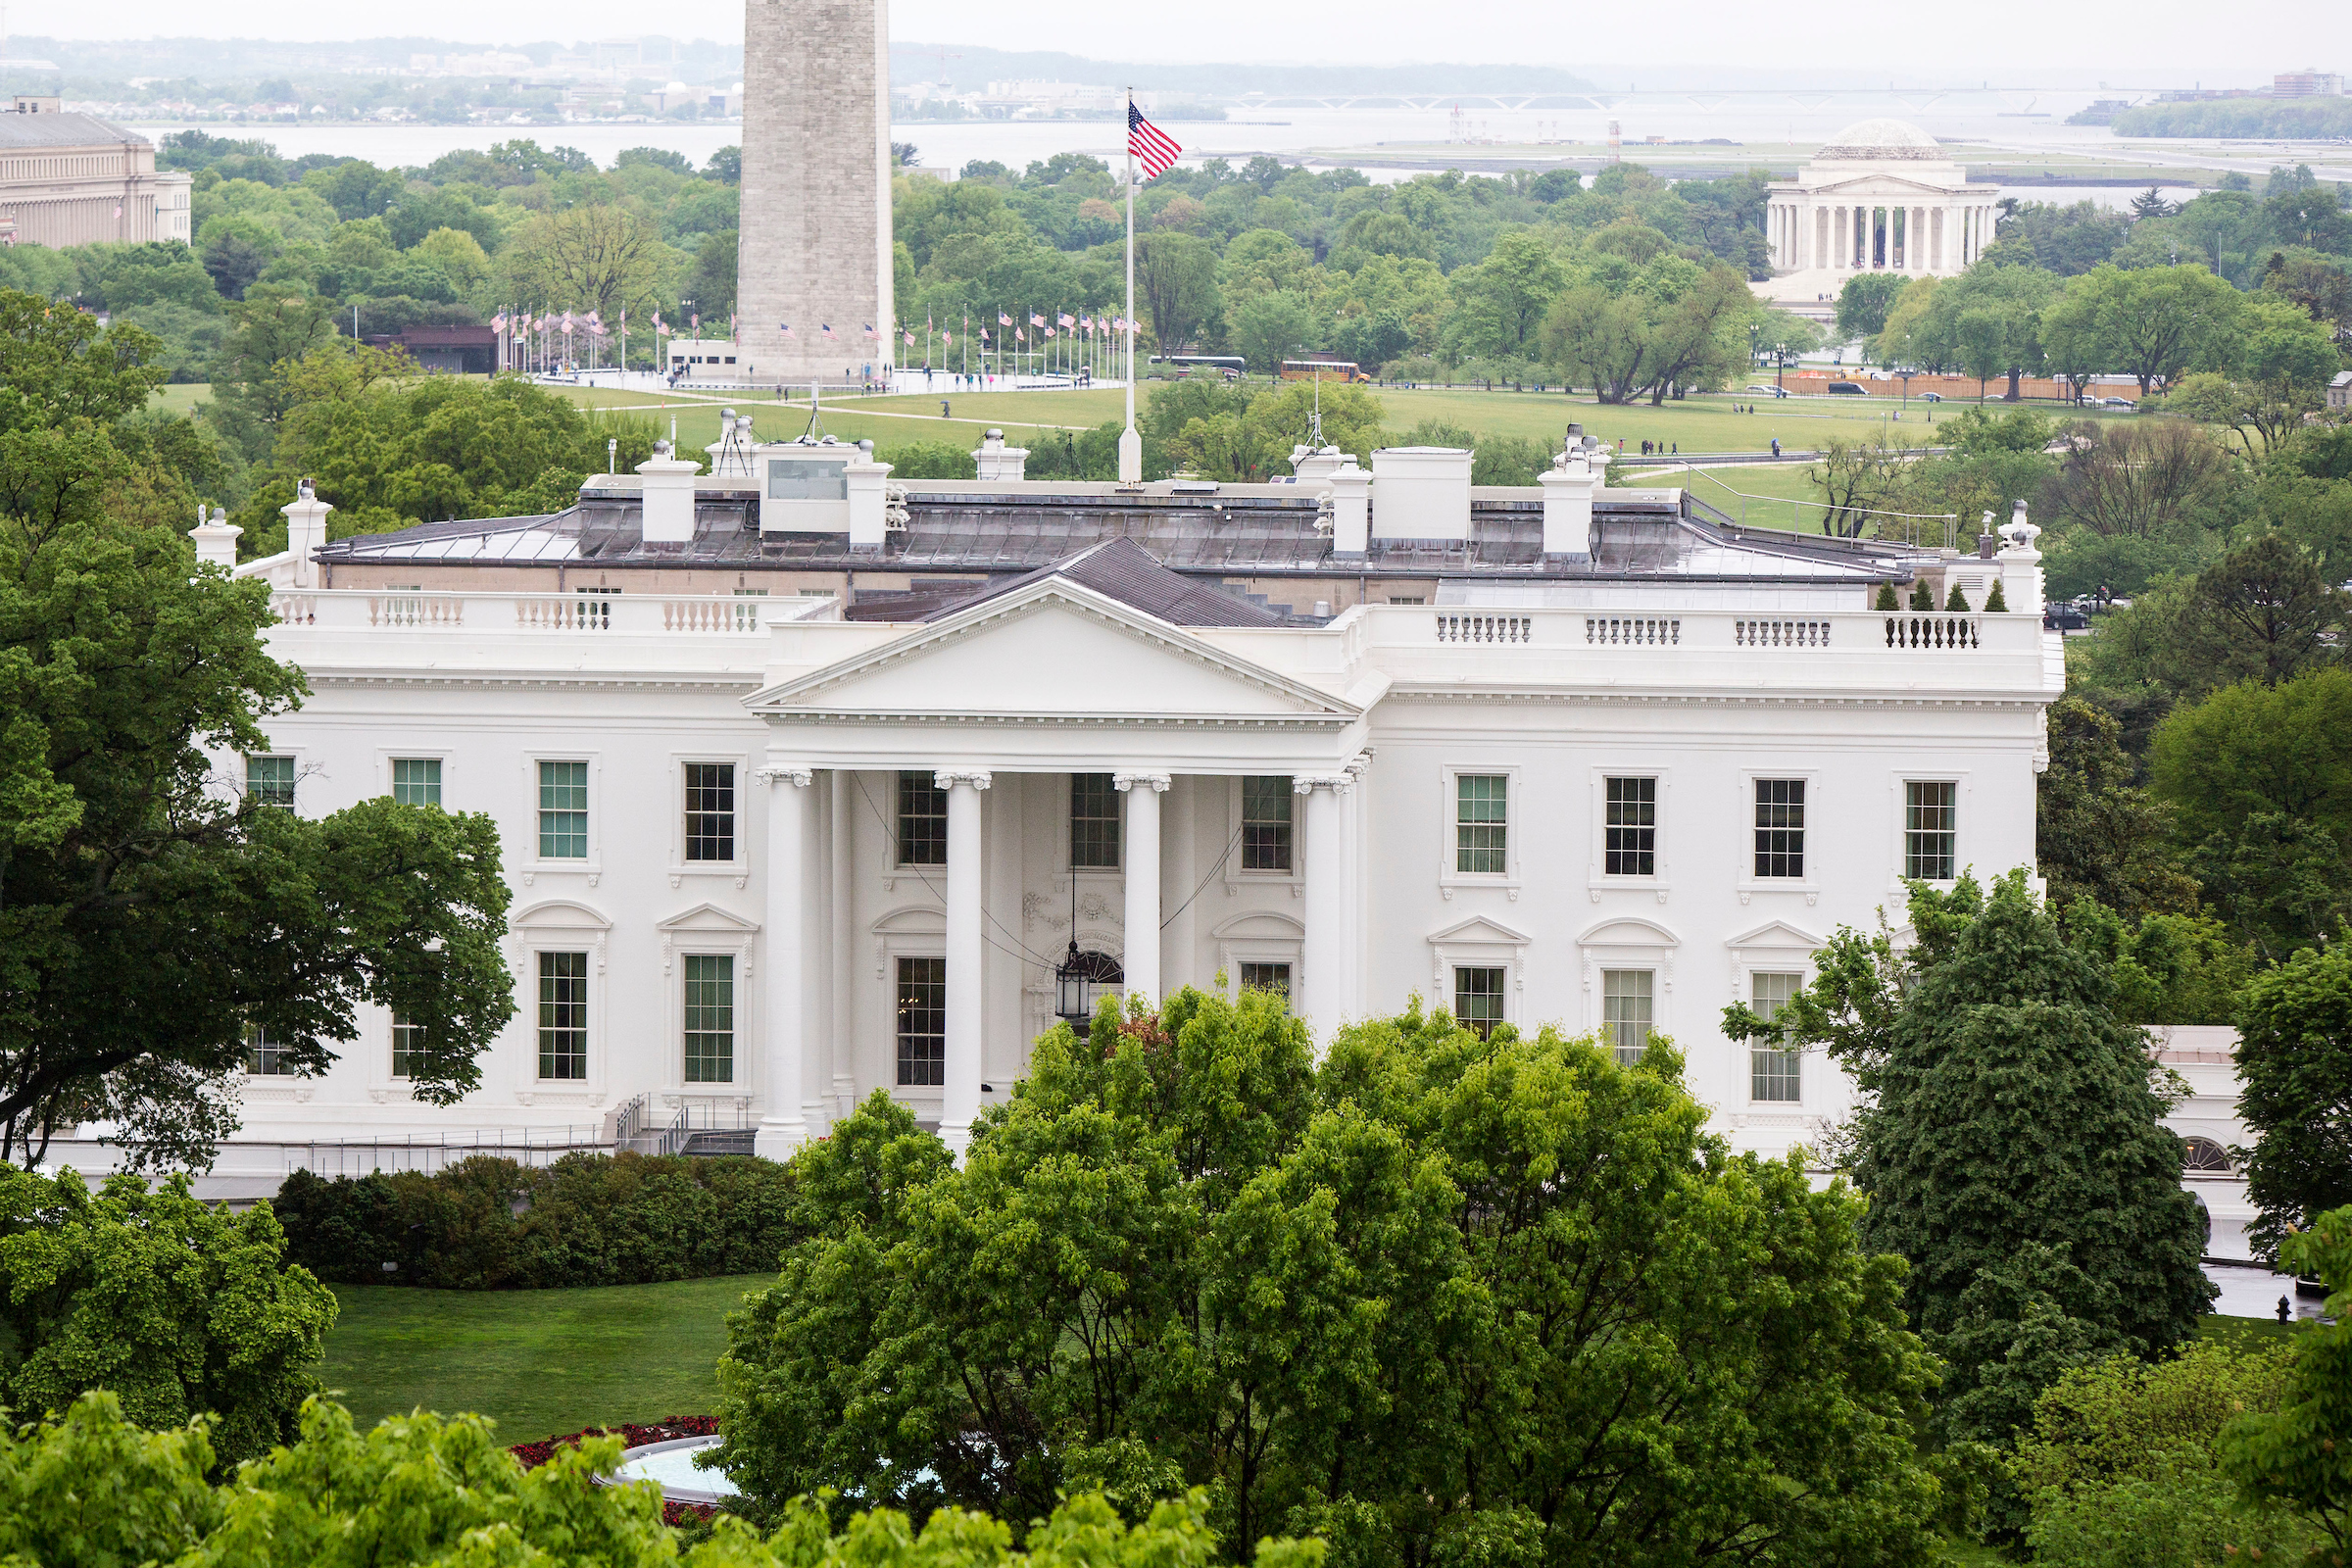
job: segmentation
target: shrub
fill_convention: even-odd
[[[178,1427],[203,1414],[221,1464],[257,1457],[293,1435],[303,1401],[319,1389],[316,1369],[337,1303],[308,1270],[286,1266],[286,1239],[268,1205],[235,1216],[193,1200],[183,1176],[153,1192],[137,1175],[116,1175],[93,1197],[71,1169],[53,1180],[0,1165],[0,1318],[10,1341],[0,1360],[0,1386],[10,1410],[28,1417],[65,1409],[89,1390],[104,1389],[128,1419],[152,1428]]]
[[[569,1154],[546,1168],[528,1168],[507,1159],[479,1155],[433,1175],[406,1172],[325,1180],[304,1171],[288,1177],[275,1200],[292,1254],[327,1280],[455,1289],[530,1289],[647,1283],[773,1269],[792,1235],[792,1179],[786,1166],[760,1159],[657,1157]]]

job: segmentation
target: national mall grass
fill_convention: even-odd
[[[386,1287],[333,1287],[342,1311],[327,1341],[322,1379],[363,1428],[418,1406],[446,1413],[468,1411],[493,1417],[503,1442],[521,1443],[597,1424],[655,1421],[672,1415],[711,1413],[716,1403],[715,1364],[725,1348],[724,1320],[746,1291],[766,1287],[772,1274],[638,1286],[554,1291],[435,1291]]]

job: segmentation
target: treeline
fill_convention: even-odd
[[[2352,98],[2277,98],[2248,96],[2217,99],[2147,103],[2120,112],[2111,123],[2114,134],[2121,136],[2309,139],[2352,136]]]

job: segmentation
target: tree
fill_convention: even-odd
[[[184,1176],[154,1192],[138,1175],[114,1175],[94,1197],[71,1169],[52,1180],[0,1165],[0,1319],[11,1333],[0,1370],[8,1407],[22,1417],[63,1410],[90,1389],[107,1389],[139,1425],[167,1429],[207,1414],[215,1449],[224,1466],[260,1456],[295,1436],[301,1406],[319,1387],[316,1367],[337,1309],[334,1297],[306,1270],[283,1264],[284,1236],[266,1203],[237,1216],[192,1199]]]
[[[2265,533],[2230,552],[2199,573],[2191,601],[2178,630],[2182,657],[2215,673],[2215,682],[2249,678],[2277,687],[2308,669],[2336,662],[2336,636],[2352,607],[2352,598],[2327,581],[2307,555],[2278,533]]]
[[[1910,330],[1910,339],[1920,363],[1960,367],[1982,383],[2006,373],[2011,383],[2005,400],[2018,401],[2021,375],[2039,367],[2041,357],[2039,322],[2042,312],[2059,291],[2058,279],[2032,265],[2011,265],[1989,256],[1960,275],[1938,281],[1924,317]]]
[[[448,1103],[476,1084],[475,1058],[512,1012],[511,985],[498,953],[508,896],[491,819],[373,800],[314,819],[219,786],[216,758],[267,752],[263,720],[300,700],[301,674],[270,659],[261,638],[273,619],[266,584],[197,569],[185,536],[110,519],[106,478],[121,469],[100,436],[48,433],[53,439],[0,485],[0,712],[6,712],[7,769],[0,807],[0,1158],[36,1162],[59,1124],[114,1119],[133,1159],[203,1166],[236,1119],[224,1084],[244,1066],[248,1029],[263,1029],[299,1072],[319,1072],[332,1058],[326,1042],[356,1038],[360,1004],[390,1005],[419,1023],[426,1042],[415,1075],[418,1097]]]
[[[2292,1231],[2309,1228],[2322,1214],[2352,1204],[2352,956],[2339,947],[2298,950],[2281,964],[2253,976],[2242,994],[2238,1016],[2239,1111],[2256,1137],[2244,1159],[2249,1197],[2260,1215],[2247,1234],[2263,1255],[2275,1255]]]
[[[583,313],[593,310],[610,322],[624,309],[642,309],[656,300],[664,265],[664,249],[654,223],[628,208],[612,205],[589,205],[533,215],[519,225],[499,254],[506,284],[515,298]]]
[[[1836,325],[1841,341],[1849,342],[1877,337],[1886,327],[1889,314],[1911,280],[1901,272],[1866,271],[1850,276],[1840,290],[1836,303]]]
[[[0,290],[0,430],[23,430],[81,419],[107,424],[143,408],[167,374],[152,363],[162,344],[151,334],[124,323],[102,328],[94,316],[13,290]]]
[[[1283,363],[1310,345],[1316,322],[1303,297],[1280,291],[1259,294],[1246,302],[1235,314],[1230,326],[1230,336],[1253,372],[1270,375],[1278,374]]]
[[[2066,427],[2067,452],[2049,493],[2061,516],[2106,537],[2154,538],[2200,514],[2230,470],[2228,455],[2199,427],[2180,422],[2103,421],[2083,419]]]
[[[1575,384],[1594,386],[1602,404],[1623,403],[1645,393],[1658,405],[1671,385],[1717,385],[1748,362],[1747,325],[1758,308],[1739,271],[1719,264],[1703,271],[1678,256],[1661,256],[1642,269],[1620,292],[1596,282],[1569,288],[1550,307],[1539,335],[1544,359]]]
[[[2352,1552],[2352,1211],[2340,1208],[2318,1217],[2310,1230],[2280,1242],[2282,1265],[2325,1280],[2329,1290],[2326,1321],[2301,1327],[2279,1409],[2245,1413],[2224,1431],[2222,1443],[2224,1460],[2250,1503],[2282,1503],[2317,1526],[2333,1545],[2327,1560]]]
[[[885,1509],[857,1513],[837,1537],[810,1498],[785,1509],[775,1534],[763,1538],[741,1518],[721,1515],[708,1538],[682,1550],[652,1484],[604,1484],[620,1461],[620,1440],[605,1436],[559,1447],[546,1463],[525,1471],[479,1416],[395,1415],[363,1434],[340,1405],[316,1400],[304,1411],[299,1439],[218,1485],[207,1484],[217,1458],[203,1424],[149,1434],[126,1422],[115,1397],[96,1393],[52,1421],[0,1432],[0,1553],[56,1568],[169,1562],[190,1568],[450,1568],[462,1563],[589,1564],[607,1568],[803,1568],[853,1561],[866,1568],[1206,1568],[1217,1556],[1205,1498],[1196,1494],[1133,1511],[1133,1525],[1101,1494],[1058,1500],[1048,1517],[1022,1523],[1021,1550],[1004,1524],[953,1509],[934,1512],[918,1529],[904,1515]],[[1317,1568],[1326,1547],[1320,1541],[1271,1540],[1258,1544],[1266,1568]]]
[[[2182,842],[2196,846],[2200,875],[2240,932],[2275,959],[2331,934],[2352,891],[2343,850],[2352,840],[2352,672],[2333,667],[2314,670],[2274,687],[2249,679],[2174,710],[2154,731],[2151,760],[2155,793],[2176,811]]]
[[[2171,811],[2133,783],[2134,763],[2120,743],[2121,726],[2115,719],[2080,698],[2069,696],[2052,705],[2046,713],[2050,760],[2037,782],[2037,857],[2054,909],[2086,898],[2132,919],[2157,909],[2194,914],[2198,901],[2198,886],[2180,865],[2171,840]]]
[[[1277,997],[1251,992],[1236,1004],[1186,989],[1152,1014],[1105,1004],[1085,1039],[1059,1027],[1037,1043],[1030,1078],[984,1117],[961,1167],[882,1094],[798,1160],[808,1235],[734,1325],[722,1372],[723,1467],[763,1510],[820,1484],[893,1502],[958,1501],[1014,1522],[1041,1514],[1059,1490],[1118,1475],[1148,1494],[1208,1484],[1234,1556],[1273,1522],[1334,1537],[1353,1561],[1686,1562],[1770,1543],[1792,1561],[1908,1563],[1933,1555],[1925,1516],[1936,1490],[1909,1445],[1926,1367],[1892,1311],[1899,1271],[1853,1249],[1854,1205],[1840,1186],[1814,1193],[1798,1162],[1726,1156],[1698,1135],[1704,1112],[1678,1085],[1679,1059],[1661,1043],[1632,1069],[1591,1043],[1497,1029],[1490,1041],[1420,1010],[1341,1030],[1323,1061]]]
[[[2199,265],[2124,269],[2101,265],[2069,287],[2069,296],[2081,296],[2076,308],[2088,315],[2090,334],[2101,347],[2107,368],[2134,375],[2144,398],[2158,381],[2174,382],[2219,340],[2238,315],[2239,296],[2229,284]]]
[[[1914,883],[1909,913],[1915,941],[1898,956],[1888,932],[1870,939],[1841,928],[1817,959],[1817,978],[1770,1023],[1739,1004],[1726,1011],[1726,1031],[1737,1038],[1820,1046],[1853,1074],[1862,1102],[1845,1135],[1857,1188],[1866,1196],[1865,1245],[1897,1252],[1912,1264],[1904,1299],[1912,1320],[1950,1367],[1939,1396],[1946,1435],[2002,1443],[2066,1365],[2119,1351],[2152,1357],[2190,1336],[2214,1290],[2201,1275],[2202,1210],[2180,1187],[2180,1145],[2162,1125],[2144,1036],[2114,1016],[2115,982],[2105,963],[2067,941],[2019,869],[1997,879],[1986,894],[1965,875],[1949,894]]]
[[[1214,248],[1195,235],[1156,229],[1138,237],[1136,247],[1136,285],[1156,343],[1163,353],[1181,352],[1190,346],[1203,323],[1214,319],[1221,312]]]

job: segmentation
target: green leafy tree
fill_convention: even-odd
[[[1180,352],[1192,346],[1202,326],[1220,316],[1222,303],[1216,279],[1216,252],[1207,242],[1190,234],[1158,230],[1137,237],[1135,284],[1153,337],[1163,352]]]
[[[52,427],[76,419],[108,424],[143,408],[167,374],[153,363],[161,346],[155,336],[128,324],[101,328],[93,315],[13,290],[0,290],[0,431]]]
[[[1877,337],[1885,328],[1891,311],[1911,279],[1899,272],[1868,271],[1850,276],[1840,290],[1836,303],[1836,326],[1842,342]]]
[[[62,1411],[90,1389],[106,1389],[142,1427],[170,1428],[206,1414],[215,1450],[223,1465],[258,1457],[295,1436],[303,1402],[319,1390],[317,1366],[337,1309],[333,1296],[306,1270],[283,1264],[284,1237],[267,1203],[236,1216],[193,1200],[183,1176],[153,1192],[142,1177],[118,1174],[93,1196],[70,1169],[53,1181],[0,1165],[0,1319],[10,1331],[0,1374],[8,1407],[21,1417]]]
[[[1234,313],[1229,329],[1234,346],[1244,355],[1250,371],[1270,375],[1278,373],[1284,360],[1295,358],[1313,343],[1315,320],[1307,301],[1298,294],[1277,291],[1258,294],[1246,302]]]
[[[1732,1037],[1820,1047],[1853,1074],[1862,1098],[1840,1151],[1868,1200],[1864,1245],[1896,1252],[1911,1262],[1905,1306],[1950,1368],[1939,1396],[1948,1436],[2003,1443],[2064,1367],[2120,1350],[2152,1357],[2189,1336],[2213,1293],[2199,1269],[2203,1227],[2198,1205],[2180,1188],[2180,1145],[2163,1126],[2143,1035],[2116,1018],[2114,975],[2096,955],[2071,944],[2017,870],[1984,891],[1966,876],[1948,893],[1914,884],[1909,913],[1915,941],[1899,955],[1888,932],[1869,938],[1841,928],[1816,960],[1817,978],[1770,1023],[1737,1004],[1725,1015]]]
[[[2176,630],[2180,658],[2207,671],[2214,683],[2249,678],[2267,686],[2278,686],[2303,673],[2338,662],[2337,638],[2352,608],[2352,597],[2328,582],[2309,556],[2280,534],[2266,532],[2230,552],[2198,573],[2194,590]]]
[[[134,1158],[203,1167],[235,1120],[223,1082],[243,1068],[248,1028],[264,1028],[301,1072],[319,1072],[332,1058],[327,1042],[355,1039],[360,1004],[390,1005],[420,1022],[426,1041],[416,1075],[419,1098],[453,1102],[479,1079],[474,1059],[512,1012],[511,986],[498,952],[508,896],[491,819],[373,800],[314,819],[219,786],[216,758],[268,751],[264,720],[300,700],[302,676],[269,657],[261,637],[272,620],[266,584],[197,569],[185,536],[111,517],[107,477],[121,468],[92,435],[47,432],[46,484],[0,485],[0,710],[7,737],[0,813],[0,1158],[36,1162],[57,1125],[115,1118]]]
[[[2069,311],[2082,311],[2107,369],[2134,375],[2144,398],[2158,381],[2171,383],[2222,342],[2239,314],[2239,296],[2228,283],[2199,265],[2124,269],[2101,265],[2068,288]]]
[[[2303,1326],[2296,1335],[2296,1352],[2278,1410],[2250,1411],[2226,1429],[2221,1442],[2225,1463],[2251,1503],[2282,1503],[2325,1535],[2328,1544],[2327,1561],[2352,1553],[2352,1209],[2339,1208],[2318,1217],[2310,1229],[2280,1242],[2281,1265],[2325,1280],[2329,1290],[2326,1321]]]
[[[723,1466],[764,1510],[816,1486],[915,1506],[961,1502],[1014,1523],[1044,1513],[1059,1490],[1120,1478],[1147,1494],[1208,1485],[1234,1556],[1271,1526],[1329,1534],[1351,1560],[1666,1563],[1760,1547],[1812,1563],[1927,1561],[1935,1491],[1910,1443],[1928,1368],[1894,1313],[1900,1268],[1854,1249],[1855,1204],[1839,1185],[1815,1193],[1798,1164],[1727,1155],[1698,1132],[1705,1113],[1678,1084],[1679,1058],[1662,1043],[1631,1069],[1589,1042],[1497,1029],[1490,1040],[1418,1010],[1343,1029],[1322,1060],[1276,997],[1248,992],[1238,1004],[1184,990],[1154,1015],[1104,1004],[1086,1039],[1059,1028],[1037,1043],[1030,1078],[986,1114],[960,1168],[883,1095],[798,1159],[809,1235],[732,1327],[722,1379]]]
[[[2173,842],[2171,812],[2134,782],[2135,765],[2121,744],[2121,723],[2081,698],[2069,696],[2052,705],[2045,715],[2050,762],[2037,780],[2036,851],[2054,908],[2087,898],[2132,919],[2155,910],[2195,913],[2198,886],[2181,865]]]
[[[2310,1226],[2324,1213],[2352,1204],[2352,958],[2339,947],[2300,950],[2278,965],[2251,978],[2243,993],[2238,1013],[2239,1110],[2256,1139],[2245,1159],[2249,1199],[2260,1213],[2248,1236],[2265,1255],[2276,1255],[2293,1231]]]

